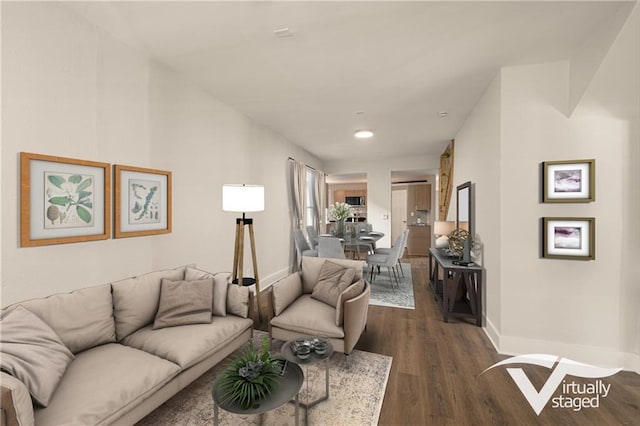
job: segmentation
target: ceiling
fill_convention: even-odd
[[[68,6],[111,34],[194,81],[216,98],[326,161],[351,157],[377,158],[440,154],[448,142],[453,138],[500,67],[568,59],[594,31],[613,22],[616,13],[631,9],[629,2],[596,1],[548,2],[364,2],[239,2],[177,1],[101,2],[69,2]],[[358,128],[369,128],[375,131],[373,139],[357,140],[352,135]],[[290,37],[277,38],[273,31],[288,28]]]

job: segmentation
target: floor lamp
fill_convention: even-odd
[[[258,185],[232,184],[224,184],[222,190],[222,199],[223,211],[242,213],[242,217],[236,219],[236,229],[234,250],[233,271],[233,283],[245,286],[256,285],[257,312],[258,321],[260,321],[260,292],[258,272],[256,256],[254,231],[253,226],[253,219],[245,217],[247,212],[255,212],[264,210],[264,186]],[[254,278],[243,277],[244,255],[244,230],[245,224],[249,229]]]

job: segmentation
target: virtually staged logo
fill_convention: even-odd
[[[547,354],[527,354],[509,358],[495,364],[483,371],[483,373],[495,367],[514,364],[528,364],[541,366],[550,369],[558,362],[539,393],[535,388],[525,373],[522,368],[507,368],[508,372],[537,415],[540,414],[558,387],[562,384],[562,394],[552,398],[552,408],[570,408],[575,411],[579,411],[584,408],[598,408],[602,398],[606,398],[610,390],[611,384],[607,385],[601,380],[597,380],[592,383],[587,384],[564,380],[566,376],[598,379],[611,376],[622,370],[621,368],[615,369],[602,368]]]

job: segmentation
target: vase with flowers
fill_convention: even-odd
[[[336,236],[340,238],[345,238],[345,221],[347,217],[351,216],[352,212],[350,204],[340,202],[336,202],[330,207],[330,212],[331,216],[335,219],[336,223]]]

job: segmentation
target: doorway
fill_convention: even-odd
[[[407,188],[398,188],[396,189],[392,189],[392,199],[391,203],[392,207],[391,218],[392,222],[391,233],[391,242],[395,241],[398,236],[407,228]]]

